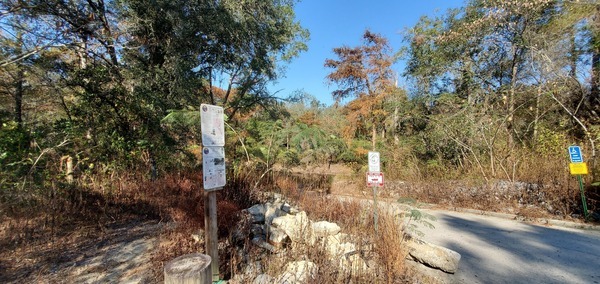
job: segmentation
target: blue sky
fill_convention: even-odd
[[[327,106],[333,103],[331,92],[335,89],[335,85],[328,86],[325,78],[331,70],[322,66],[327,58],[336,59],[332,51],[334,47],[349,46],[353,47],[361,44],[361,37],[366,29],[380,34],[387,38],[394,51],[399,50],[403,44],[402,39],[402,32],[415,25],[422,15],[436,16],[444,14],[448,8],[457,8],[464,5],[465,0],[416,0],[408,1],[372,0],[368,1],[348,0],[305,0],[298,3],[295,8],[296,16],[302,26],[310,31],[311,35],[308,44],[308,51],[301,54],[287,65],[285,76],[269,88],[273,92],[277,92],[277,97],[286,97],[298,90],[302,90],[314,96]],[[404,67],[403,61],[393,66],[398,74],[402,74]],[[399,77],[399,84],[403,85],[403,79]]]

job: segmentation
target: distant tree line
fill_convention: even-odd
[[[516,1],[496,0],[474,0],[467,2],[465,7],[450,10],[438,17],[422,17],[416,25],[407,29],[404,38],[407,45],[396,53],[391,52],[384,38],[367,30],[364,35],[365,43],[357,47],[341,47],[333,50],[338,59],[328,59],[324,65],[332,69],[327,79],[337,86],[332,98],[353,98],[342,108],[351,127],[348,138],[370,140],[374,147],[388,152],[389,164],[402,173],[408,170],[398,163],[418,166],[417,176],[438,175],[454,168],[454,174],[475,173],[487,180],[492,178],[517,179],[559,175],[563,178],[568,161],[567,146],[573,144],[582,145],[590,166],[597,177],[597,141],[600,135],[600,5],[595,1],[563,1],[541,0]],[[395,87],[390,64],[399,58],[406,60],[405,78],[411,83],[406,91]],[[540,162],[551,165],[552,170],[538,166]],[[528,177],[532,170],[542,171]]]

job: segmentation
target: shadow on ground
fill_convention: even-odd
[[[462,255],[459,272],[455,276],[457,282],[466,283],[600,283],[600,232],[538,226],[521,223],[511,220],[504,220],[490,217],[461,215],[453,213],[439,213],[437,224],[446,236],[440,236],[438,231],[435,243],[456,251]]]

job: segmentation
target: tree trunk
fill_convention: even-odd
[[[538,124],[540,116],[540,104],[542,92],[541,85],[541,83],[538,87],[538,93],[536,97],[535,110],[535,114],[533,130],[533,140],[535,148],[537,146],[538,128]]]
[[[595,110],[600,102],[600,47],[598,48],[594,48],[594,52],[592,58],[592,67],[591,90],[589,98],[589,103],[591,107]]]
[[[211,260],[210,256],[198,253],[192,253],[194,254],[189,254],[178,257],[166,263],[164,267],[164,283],[167,284],[183,283],[196,284],[208,284],[212,283],[211,266]]]
[[[22,66],[18,66],[19,70],[17,76],[18,76],[16,84],[15,92],[14,96],[15,102],[15,111],[14,118],[18,125],[21,127],[23,122],[22,117],[22,105],[24,90],[24,71]]]
[[[66,181],[70,184],[72,184],[74,179],[73,172],[73,159],[71,156],[67,156],[66,161]]]
[[[24,91],[25,75],[25,71],[23,65],[20,63],[18,63],[18,67],[17,76],[15,84],[15,89],[14,98],[15,102],[14,111],[14,119],[17,123],[20,128],[23,122],[22,117],[22,107]],[[23,43],[22,32],[19,31],[17,34],[17,44],[16,53],[21,55]]]
[[[514,141],[514,122],[515,100],[515,93],[516,85],[517,77],[516,79],[518,68],[516,62],[514,62],[512,67],[511,76],[511,80],[508,100],[507,113],[507,126],[506,126],[508,137],[508,148],[510,151],[513,147]],[[518,59],[514,58],[513,60],[515,61]],[[517,52],[513,55],[516,56]]]
[[[569,74],[572,78],[576,78],[577,72],[577,62],[578,56],[576,40],[576,27],[574,27],[569,30],[570,44],[571,49],[570,51],[569,62],[570,66],[569,70]]]
[[[399,107],[397,105],[394,110],[393,121],[393,130],[394,141],[395,145],[398,145],[399,143],[398,127],[399,115],[398,116],[399,111]]]
[[[519,62],[521,59],[522,54],[524,50],[520,47],[513,47],[512,62],[511,71],[510,86],[508,102],[508,115],[507,120],[508,142],[508,148],[510,152],[514,147],[514,137],[515,133],[514,124],[514,116],[516,100],[516,90],[518,77],[519,66]]]
[[[110,26],[109,21],[106,16],[107,12],[106,10],[105,1],[97,1],[97,5],[93,7],[96,8],[96,12],[103,23],[104,31],[103,31],[106,35],[106,42],[105,46],[110,57],[113,65],[116,66],[118,65],[118,59],[117,52],[115,48],[115,43],[114,45],[115,40],[113,37],[112,31]]]
[[[600,5],[596,5],[596,11],[592,31],[593,35],[592,40],[592,55],[591,78],[591,90],[589,100],[589,104],[592,110],[597,116],[599,112],[600,98]]]
[[[372,128],[372,146],[374,152],[376,148],[376,142],[377,136],[376,125],[373,121]]]
[[[81,69],[85,69],[87,66],[87,58],[85,53],[87,48],[87,43],[83,40],[76,42],[75,44],[77,52],[77,56],[79,57],[79,68]]]

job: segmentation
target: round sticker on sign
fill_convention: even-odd
[[[379,152],[369,152],[368,155],[368,160],[369,172],[380,172],[380,157]]]

